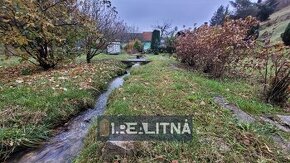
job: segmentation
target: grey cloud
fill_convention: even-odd
[[[186,25],[188,27],[192,27],[194,23],[200,24],[209,20],[213,14],[220,5],[227,5],[229,0],[112,0],[113,5],[116,6],[119,12],[119,16],[123,19],[130,25],[138,26],[141,31],[147,30],[151,30],[153,25],[160,23],[164,21],[170,21],[174,25],[181,27],[182,25]]]

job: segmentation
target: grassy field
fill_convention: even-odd
[[[0,45],[0,68],[5,68],[15,66],[20,64],[21,63],[21,59],[20,57],[12,56],[8,57],[4,55],[1,55],[2,52],[1,47]],[[135,56],[126,55],[128,54],[113,55],[109,55],[101,53],[102,54],[100,54],[96,56],[92,59],[92,62],[97,61],[104,59],[114,59],[121,60],[129,58],[133,58]],[[85,55],[81,55],[81,56],[76,58],[75,61],[77,63],[82,63],[86,62],[86,57]]]
[[[79,113],[82,110],[94,107],[96,96],[105,89],[109,81],[113,78],[125,72],[125,65],[119,61],[113,60],[108,60],[109,56],[102,55],[91,64],[75,64],[73,63],[61,66],[53,70],[45,71],[39,70],[31,65],[16,65],[14,59],[9,59],[1,62],[0,75],[1,76],[0,83],[0,145],[1,143],[0,154],[1,158],[7,157],[12,152],[22,147],[34,147],[40,144],[53,134],[53,130],[56,126],[64,124],[67,120]]]
[[[290,22],[290,6],[287,7],[274,13],[270,16],[270,20],[265,22],[261,24],[261,29],[260,34],[262,34],[267,31],[269,32],[273,32],[273,34],[271,40],[271,41],[275,42],[280,41],[282,41],[281,36],[281,35],[285,30],[287,26]]]
[[[101,53],[102,54],[100,54],[96,56],[92,59],[92,62],[104,59],[111,59],[118,60],[122,60],[130,58],[134,58],[134,56],[126,54],[114,55],[109,55]],[[86,62],[86,57],[87,56],[83,55],[81,56],[77,58],[76,57],[76,61],[77,63]]]
[[[21,59],[20,57],[10,56],[9,57],[4,55],[5,53],[5,51],[3,45],[0,44],[0,68],[4,68],[14,66],[20,64]]]
[[[266,104],[259,100],[257,93],[257,87],[242,81],[228,80],[217,81],[209,79],[200,74],[176,67],[177,62],[167,57],[157,56],[150,56],[153,62],[144,66],[133,68],[131,75],[127,78],[123,87],[118,89],[111,95],[105,115],[193,115],[194,129],[195,135],[192,141],[187,143],[177,142],[150,142],[145,146],[140,145],[135,156],[126,158],[120,158],[115,161],[134,162],[171,162],[175,160],[182,162],[290,162],[289,157],[281,152],[275,145],[270,136],[278,132],[276,129],[269,125],[257,123],[253,124],[243,124],[236,121],[228,111],[224,111],[221,107],[214,103],[213,98],[218,95],[222,95],[245,111],[252,114],[257,115],[264,113],[270,114],[283,111],[280,109]],[[96,123],[92,127],[85,141],[85,146],[80,155],[76,158],[75,162],[79,163],[96,162],[102,162],[101,157],[101,150],[104,144],[96,140]]]
[[[20,62],[21,58],[17,57],[9,57],[2,55],[0,55],[0,68],[6,68],[12,66],[18,65]]]

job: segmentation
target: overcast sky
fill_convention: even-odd
[[[163,21],[171,22],[175,26],[183,27],[181,26],[185,25],[188,27],[192,27],[194,23],[202,24],[203,23],[210,20],[213,14],[217,9],[221,5],[227,5],[230,0],[112,0],[113,6],[117,7],[119,14],[120,18],[124,20],[127,24],[139,27],[140,32],[143,31],[152,31],[152,26],[158,24],[162,24]]]

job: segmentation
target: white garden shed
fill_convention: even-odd
[[[121,43],[119,42],[111,42],[107,47],[107,53],[110,54],[120,54],[121,52]]]

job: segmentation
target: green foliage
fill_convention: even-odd
[[[175,28],[168,32],[167,36],[164,38],[165,44],[165,48],[163,52],[170,53],[168,54],[173,54],[176,50],[176,34],[178,31],[178,27],[175,27]]]
[[[80,22],[79,16],[80,16],[75,7],[77,2],[75,0],[55,2],[50,0],[44,2],[20,0],[5,0],[0,2],[1,9],[0,12],[0,42],[6,45],[13,46],[18,51],[15,55],[21,55],[22,58],[27,59],[31,57],[42,67],[45,69],[55,67],[59,60],[63,58],[61,53],[56,53],[54,50],[61,47],[65,44],[67,44],[67,34],[72,30],[74,26]],[[20,50],[26,53],[19,53]]]
[[[32,73],[31,69],[29,68],[25,68],[21,70],[21,75],[31,75]]]
[[[123,21],[119,20],[117,14],[116,8],[112,6],[111,1],[107,0],[84,0],[83,2],[82,11],[86,16],[87,23],[84,26],[82,38],[82,47],[86,56],[87,63],[90,63],[93,58],[98,55],[105,51],[110,43],[116,41],[116,39],[120,39],[120,36],[124,33],[125,27]]]
[[[282,39],[284,43],[286,46],[290,46],[290,23],[289,23],[284,32],[284,33],[281,34]]]
[[[135,48],[138,52],[142,52],[143,49],[141,44],[143,44],[139,41],[135,41],[134,46],[134,50]]]
[[[151,50],[155,53],[153,54],[157,54],[159,53],[158,51],[160,44],[161,39],[160,32],[159,30],[154,30],[152,35],[151,48]]]
[[[132,40],[126,45],[124,49],[125,49],[125,51],[129,54],[135,54],[143,51],[143,46],[141,41],[137,39],[133,39],[135,40]]]
[[[247,16],[251,16],[256,17],[261,21],[266,21],[269,17],[275,10],[278,4],[277,0],[267,0],[264,2],[258,1],[258,3],[251,2],[250,0],[236,0],[234,1],[230,1],[230,3],[235,9],[235,14],[234,12],[233,18],[237,19],[242,18],[246,18]]]
[[[264,21],[268,20],[268,19],[273,12],[274,12],[276,8],[279,3],[278,4],[277,0],[267,0],[267,1],[263,3],[259,3],[257,4],[259,8],[259,12],[257,13],[257,17],[260,21]]]
[[[247,8],[253,5],[253,3],[249,0],[236,0],[234,1],[230,1],[230,4],[235,8],[239,10],[241,10],[245,8]]]
[[[214,14],[210,21],[210,25],[212,26],[217,25],[222,25],[225,20],[226,16],[230,15],[229,14],[229,9],[228,5],[227,7],[225,7],[222,5],[221,5]]]
[[[245,39],[246,40],[250,39],[254,39],[254,40],[258,39],[258,38],[260,34],[259,29],[260,29],[260,25],[258,23],[257,25],[253,25],[252,28],[251,26],[247,33],[247,35]]]
[[[87,0],[80,2],[76,0],[64,1],[63,0],[57,1],[52,0],[40,1],[14,0],[5,0],[0,2],[1,9],[0,12],[0,42],[7,46],[13,46],[15,50],[15,54],[27,60],[32,58],[40,66],[46,70],[55,67],[61,60],[68,59],[73,59],[81,53],[76,53],[76,49],[83,49],[87,57],[87,62],[90,62],[93,57],[104,51],[109,43],[115,41],[120,35],[124,29],[124,25],[122,21],[117,18],[117,13],[116,8],[112,6],[110,0],[99,0],[95,1],[91,0]]]
[[[257,13],[258,13],[258,9],[257,5],[249,0],[237,0],[233,1],[230,1],[230,4],[235,8],[235,12],[233,17],[236,19],[243,18],[245,18],[249,16],[256,17]]]

